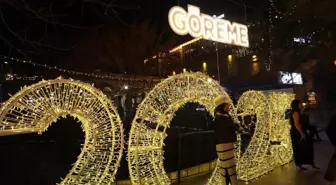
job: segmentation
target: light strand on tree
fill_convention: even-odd
[[[275,4],[274,0],[270,0],[270,3],[273,9],[281,16],[290,16],[294,14],[296,10],[297,6],[298,5],[293,6],[289,12],[281,12],[277,7]]]
[[[274,26],[273,23],[272,13],[272,9],[273,8],[269,7],[269,28],[268,32],[269,36],[269,53],[268,62],[266,59],[265,63],[265,67],[267,71],[270,71],[271,69],[273,53],[273,38],[272,31]]]

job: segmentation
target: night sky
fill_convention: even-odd
[[[176,35],[170,29],[167,18],[169,9],[173,6],[179,5],[186,8],[187,4],[191,4],[201,7],[201,12],[212,15],[224,13],[227,19],[244,23],[245,15],[245,10],[243,5],[245,0],[213,0],[209,1],[199,0],[146,0],[142,1],[134,0],[115,1],[101,0],[88,0],[84,1],[74,0],[56,0],[42,1],[20,0],[2,0],[0,12],[1,23],[1,55],[12,56],[23,59],[29,59],[40,63],[52,65],[60,65],[65,68],[72,67],[67,64],[72,60],[65,60],[77,48],[81,46],[81,42],[92,35],[102,32],[107,27],[112,30],[127,29],[130,25],[148,20],[157,27],[157,32],[164,33],[163,40],[167,40]],[[267,18],[267,13],[268,1],[264,0],[246,0],[247,19],[251,21],[262,18]],[[20,71],[23,73],[38,73],[26,65],[11,64],[14,71]],[[182,37],[178,36],[176,44],[189,39],[191,37]],[[92,71],[89,66],[87,71]]]

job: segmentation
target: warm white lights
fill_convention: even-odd
[[[207,63],[205,62],[203,62],[202,67],[203,72],[206,72],[207,70]]]
[[[85,134],[85,140],[82,151],[70,172],[62,181],[61,185],[81,185],[85,184],[100,185],[111,184],[116,174],[121,158],[123,150],[123,127],[117,112],[111,101],[100,91],[90,85],[80,82],[60,78],[55,80],[43,81],[23,89],[8,100],[0,109],[0,136],[30,133],[42,133],[54,122],[60,117],[70,115],[80,121]],[[147,95],[138,107],[129,136],[128,160],[130,176],[133,184],[160,185],[171,184],[165,172],[163,162],[163,152],[164,140],[167,136],[166,131],[175,115],[175,112],[188,102],[195,102],[203,105],[213,116],[215,107],[214,100],[218,95],[227,94],[224,88],[204,73],[193,73],[185,72],[168,78],[155,86]],[[248,181],[257,178],[277,167],[289,162],[292,157],[292,150],[290,136],[290,126],[285,117],[285,111],[289,108],[290,102],[294,99],[294,95],[289,93],[271,93],[267,95],[258,91],[249,91],[242,94],[235,108],[232,104],[231,114],[235,121],[241,120],[240,125],[243,129],[254,128],[249,144],[245,151],[241,152],[242,144],[239,134],[235,155],[237,162],[238,179]],[[220,184],[221,175],[216,167],[208,183],[214,185]],[[128,89],[127,84],[123,88]]]
[[[188,13],[183,8],[178,6],[174,6],[169,12],[168,17],[169,23],[171,27],[174,32],[180,35],[187,35],[188,33],[192,36],[196,38],[200,38],[201,37],[205,39],[223,43],[228,44],[246,47],[249,47],[248,30],[247,26],[237,23],[222,19],[220,17],[216,18],[206,14],[201,13],[199,7],[188,5]]]
[[[213,116],[213,111],[215,107],[214,100],[219,94],[226,94],[224,88],[220,86],[217,82],[206,75],[202,73],[190,73],[186,72],[168,78],[157,85],[152,89],[139,106],[132,124],[129,138],[128,159],[130,176],[133,184],[146,184],[159,185],[170,184],[170,181],[166,174],[163,163],[163,152],[164,140],[166,136],[166,129],[169,128],[171,120],[174,118],[176,111],[188,102],[196,102],[204,106]]]
[[[69,80],[59,78],[59,79],[47,81],[42,81],[29,87],[25,87],[20,91],[9,99],[0,109],[0,136],[30,133],[42,133],[47,130],[49,126],[59,118],[69,115],[79,120],[82,124],[82,128],[85,133],[85,139],[81,154],[78,156],[78,160],[74,163],[72,168],[60,184],[63,185],[82,185],[87,184],[96,185],[111,184],[114,180],[122,155],[124,143],[122,123],[116,110],[112,103],[102,92],[90,85],[80,82]]]
[[[202,73],[183,73],[178,75],[172,76],[156,85],[139,106],[132,124],[129,140],[128,157],[130,176],[133,184],[146,184],[165,185],[170,183],[163,166],[163,152],[164,140],[167,136],[166,131],[175,115],[176,111],[188,102],[196,102],[202,105],[213,115],[214,106],[214,98],[221,94],[226,94],[224,89],[214,80]],[[292,154],[289,131],[290,127],[284,117],[284,112],[289,107],[290,101],[295,97],[291,94],[279,93],[273,93],[267,96],[258,91],[248,91],[241,96],[236,107],[232,106],[232,115],[235,120],[251,116],[257,118],[239,123],[242,127],[254,125],[255,129],[249,145],[245,151],[241,153],[241,140],[239,135],[236,147],[237,170],[239,179],[247,181],[257,178],[278,166],[288,163],[291,159]],[[208,183],[215,185],[220,184],[221,175],[216,167]],[[276,146],[272,142],[278,143]]]

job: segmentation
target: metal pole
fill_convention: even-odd
[[[183,134],[179,133],[178,138],[178,170],[177,179],[177,183],[180,184],[181,182],[181,161],[182,163],[181,159],[182,151],[181,153],[182,147],[182,135]]]
[[[218,46],[218,42],[216,42],[216,51],[217,65],[217,71],[218,79],[219,85],[221,81],[220,76],[220,72],[219,59]]]
[[[246,4],[248,0],[246,0],[244,4],[245,18],[245,22],[247,25],[247,9]]]
[[[0,70],[1,70],[0,73],[0,102],[3,102],[3,97],[4,81],[4,59],[2,55],[0,58],[1,69]],[[4,51],[4,45],[2,39],[0,39],[0,51]],[[2,36],[2,26],[0,23],[0,36]],[[1,54],[3,54],[2,52]]]
[[[3,88],[4,84],[4,69],[3,71],[4,67],[4,62],[3,57],[1,57],[0,62],[1,62],[1,66],[0,79],[0,102],[3,102],[3,92],[4,86]]]

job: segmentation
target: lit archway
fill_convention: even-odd
[[[293,99],[294,101],[295,95],[290,93],[270,93],[268,97],[270,116],[270,141],[271,145],[270,148],[270,152],[272,156],[271,160],[273,165],[276,166],[282,165],[288,163],[292,160],[293,153],[291,140],[290,135],[290,130],[291,126],[286,118],[285,111],[290,109],[290,104]]]
[[[55,80],[43,81],[31,86],[25,87],[6,102],[0,109],[0,136],[30,133],[41,133],[47,130],[48,127],[60,117],[68,115],[76,118],[81,121],[83,130],[85,133],[85,141],[80,155],[70,171],[60,184],[72,185],[85,184],[109,184],[114,180],[121,158],[123,150],[123,127],[118,114],[112,103],[102,92],[90,85],[76,81],[59,78]]]
[[[163,150],[164,140],[166,136],[166,129],[170,126],[170,122],[175,115],[175,112],[185,104],[189,102],[196,102],[202,105],[213,115],[214,106],[214,99],[220,94],[226,94],[225,90],[217,82],[206,75],[199,73],[185,73],[173,76],[168,78],[160,83],[149,92],[143,101],[139,106],[135,117],[133,121],[129,139],[128,157],[130,176],[133,184],[170,184],[170,181],[166,174],[163,164]]]
[[[170,127],[170,122],[179,108],[189,102],[196,102],[202,105],[213,115],[214,106],[213,102],[214,98],[221,94],[226,94],[225,90],[216,81],[201,73],[183,73],[183,74],[172,76],[158,84],[153,90],[148,93],[144,100],[139,106],[135,117],[133,121],[129,139],[128,158],[130,176],[133,184],[170,184],[170,181],[166,174],[163,164],[163,150],[164,140],[166,136],[166,129]],[[282,93],[274,93],[268,96],[259,91],[247,91],[239,99],[236,108],[233,107],[231,114],[236,121],[239,117],[254,116],[253,122],[255,129],[248,146],[244,152],[240,151],[241,140],[239,135],[235,154],[237,161],[237,170],[239,179],[247,181],[257,178],[278,166],[288,163],[291,159],[291,151],[289,131],[289,127],[283,116],[285,111],[293,97],[292,94]],[[207,184],[220,184],[221,177],[217,166]],[[271,137],[280,144],[277,147],[273,146]],[[283,131],[281,136],[274,134],[277,129]],[[280,151],[280,154],[276,154],[275,151]],[[281,104],[276,103],[281,100]]]

